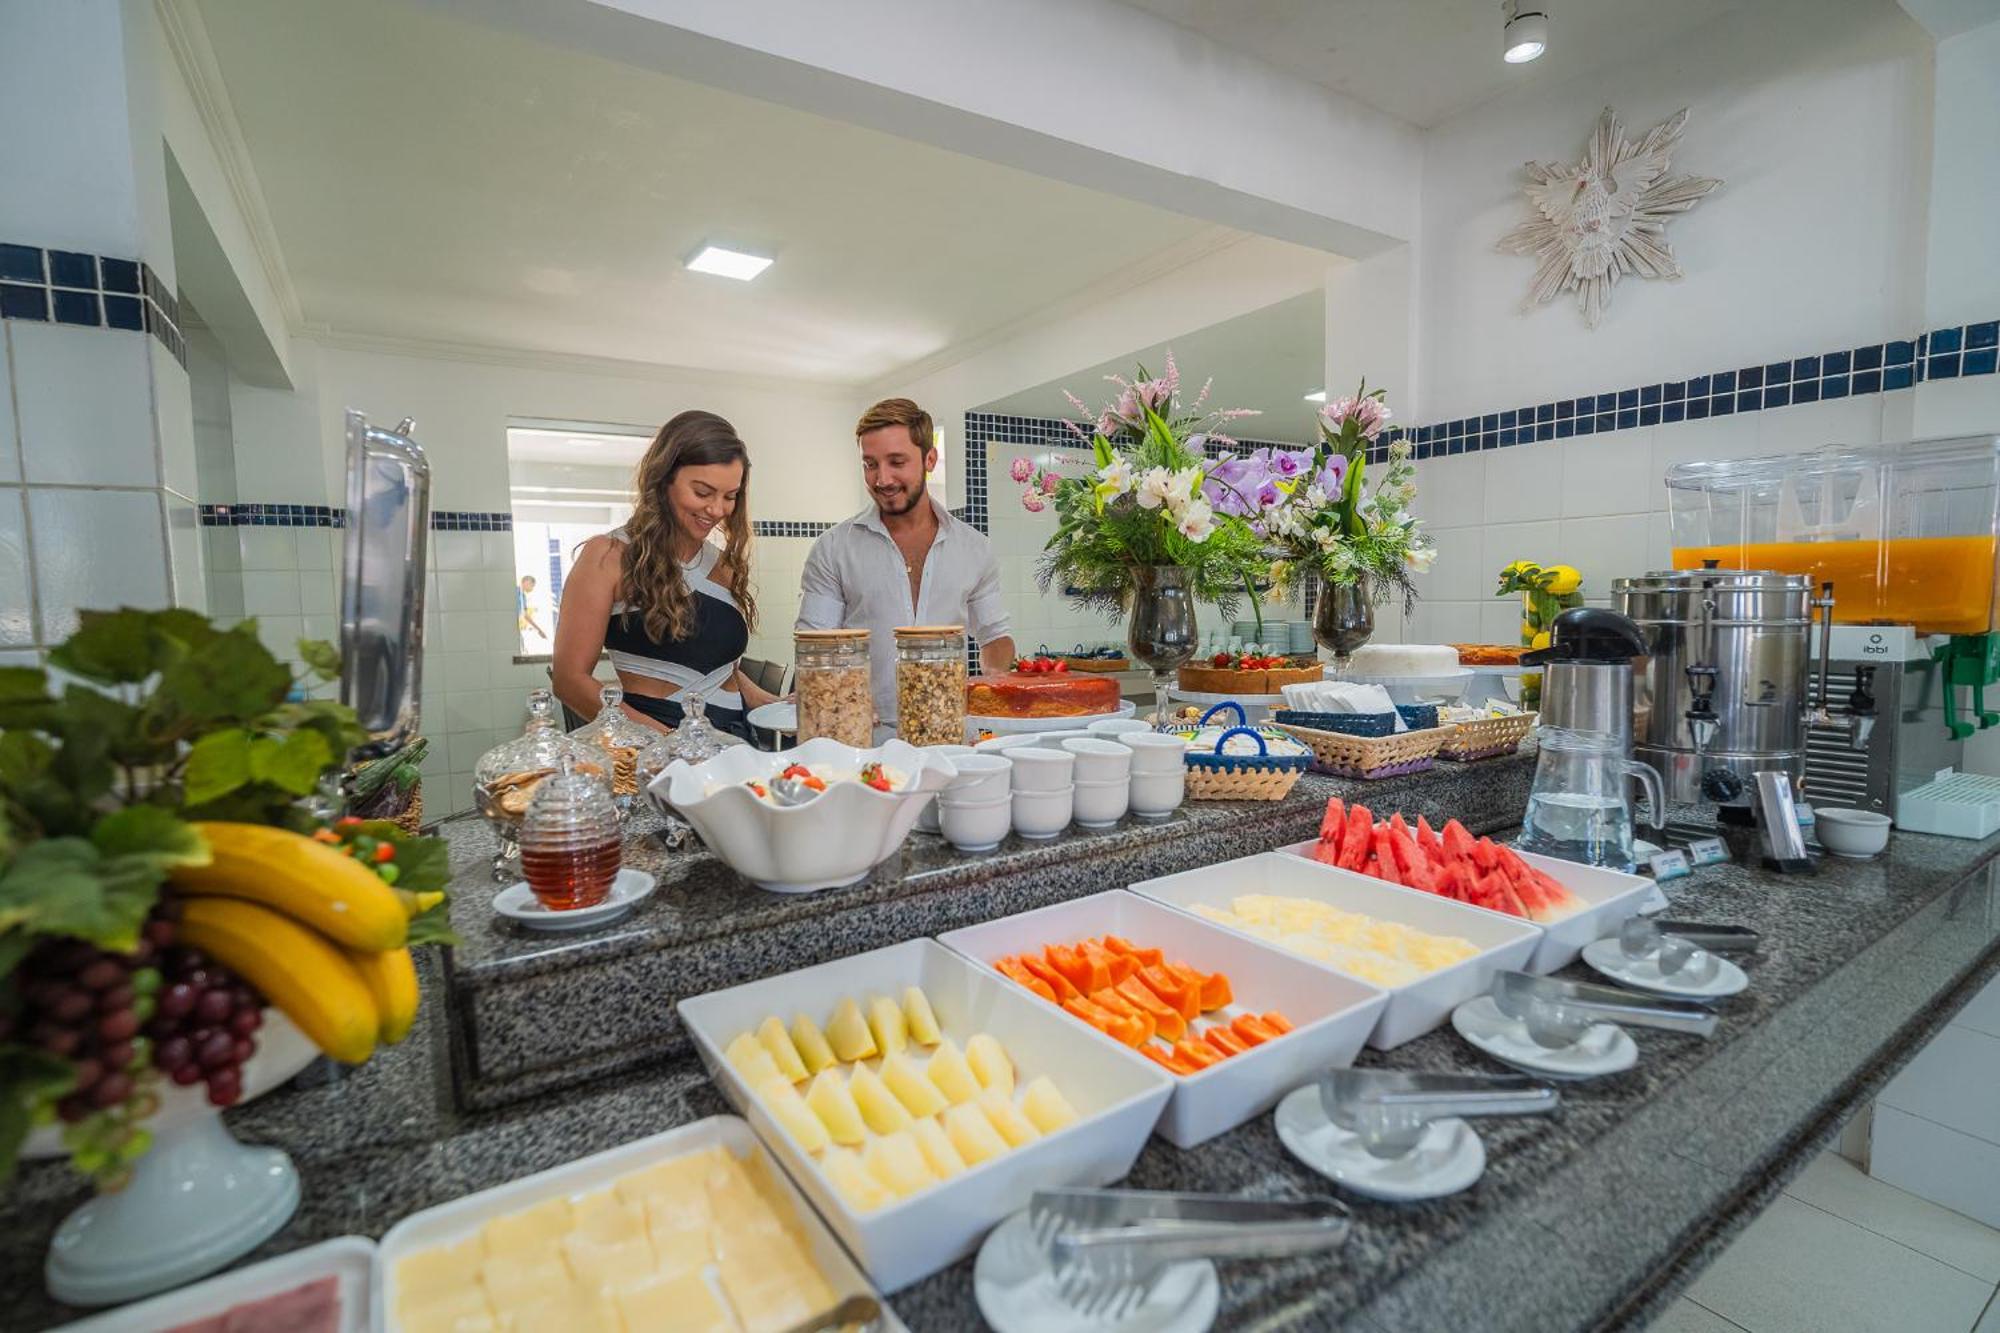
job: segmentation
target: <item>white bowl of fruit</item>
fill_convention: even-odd
[[[863,750],[820,737],[776,754],[737,746],[699,764],[673,763],[649,786],[649,793],[684,818],[718,857],[761,888],[786,894],[854,884],[899,848],[912,829],[924,804],[958,775],[949,758],[894,740]]]

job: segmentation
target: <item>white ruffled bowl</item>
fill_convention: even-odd
[[[924,804],[958,775],[949,759],[892,739],[875,748],[859,749],[818,737],[786,751],[767,752],[739,745],[697,765],[675,762],[649,786],[649,794],[688,822],[716,856],[761,888],[780,893],[800,893],[854,884],[897,850],[910,833]],[[780,807],[759,798],[742,785],[747,781],[772,779],[791,762],[851,773],[875,761],[905,776],[908,784],[898,792],[879,792],[857,781],[835,781],[816,799],[802,806]]]

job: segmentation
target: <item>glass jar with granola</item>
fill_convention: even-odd
[[[871,691],[869,653],[869,632],[865,629],[799,630],[794,634],[798,724],[797,739],[800,743],[822,736],[862,749],[872,745],[875,718]]]
[[[908,744],[920,746],[963,743],[965,739],[967,664],[964,626],[899,627],[895,630],[899,736]]]

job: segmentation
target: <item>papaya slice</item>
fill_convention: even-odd
[[[1178,1011],[1163,1002],[1135,975],[1126,979],[1115,988],[1117,993],[1152,1019],[1156,1033],[1170,1042],[1177,1040],[1186,1033],[1186,1023]]]
[[[1282,1035],[1280,1031],[1255,1014],[1242,1014],[1231,1020],[1230,1027],[1233,1035],[1249,1046],[1259,1046]]]
[[[1202,1034],[1202,1038],[1226,1057],[1241,1054],[1248,1050],[1250,1045],[1229,1027],[1218,1024],[1208,1027]]]
[[[1018,957],[1007,957],[996,961],[995,968],[1010,979],[1043,998],[1053,1002],[1057,1000],[1056,993],[1050,985],[1027,969]]]
[[[1105,948],[1097,940],[1084,940],[1076,946],[1078,952],[1091,965],[1093,978],[1101,971],[1106,979],[1105,984],[1114,986],[1137,970],[1139,965],[1137,961],[1126,956],[1114,953]]]
[[[1156,1044],[1150,1043],[1138,1047],[1141,1053],[1176,1075],[1185,1075],[1197,1072],[1197,1067],[1188,1063],[1171,1050],[1164,1049]]]
[[[1293,1030],[1293,1025],[1280,1011],[1267,1011],[1258,1016],[1264,1024],[1280,1034],[1288,1033]]]
[[[1194,1038],[1184,1038],[1174,1044],[1173,1050],[1175,1055],[1198,1069],[1204,1069],[1220,1062],[1224,1057],[1216,1048]]]
[[[1141,969],[1138,977],[1165,1004],[1178,1012],[1184,1020],[1192,1021],[1201,1013],[1199,986],[1191,987],[1170,970],[1171,965],[1163,963]]]
[[[1045,957],[1023,954],[1016,959],[1024,969],[1050,987],[1058,1004],[1081,994],[1071,982],[1047,962]]]
[[[1119,1023],[1119,1016],[1085,998],[1077,997],[1062,1002],[1062,1007],[1068,1012],[1108,1035],[1114,1035],[1113,1030]]]
[[[1044,951],[1048,963],[1071,983],[1078,992],[1086,995],[1109,984],[1108,974],[1096,976],[1089,961],[1076,950],[1066,945],[1047,945]]]
[[[1102,941],[1104,947],[1112,953],[1126,955],[1136,960],[1139,967],[1157,965],[1164,961],[1163,951],[1158,948],[1138,948],[1119,936],[1106,934]]]
[[[1114,988],[1108,987],[1091,995],[1091,1001],[1125,1021],[1121,1026],[1123,1032],[1137,1031],[1139,1035],[1125,1044],[1136,1046],[1151,1039],[1155,1034],[1155,1023],[1149,1015],[1117,992]],[[1124,1036],[1114,1032],[1124,1041]]]

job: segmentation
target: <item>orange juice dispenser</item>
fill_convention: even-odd
[[[2000,721],[1985,701],[1985,690],[2000,680],[2000,637],[1996,637],[1996,534],[2000,534],[2000,436],[1982,435],[1864,446],[1837,445],[1793,455],[1682,464],[1666,474],[1674,568],[1712,567],[1802,575],[1832,601],[1830,629],[1814,628],[1813,656],[1827,667],[1812,678],[1815,723],[1810,729],[1806,767],[1807,794],[1820,804],[1852,806],[1897,816],[1917,808],[1903,798],[1961,763],[1964,737]]]

